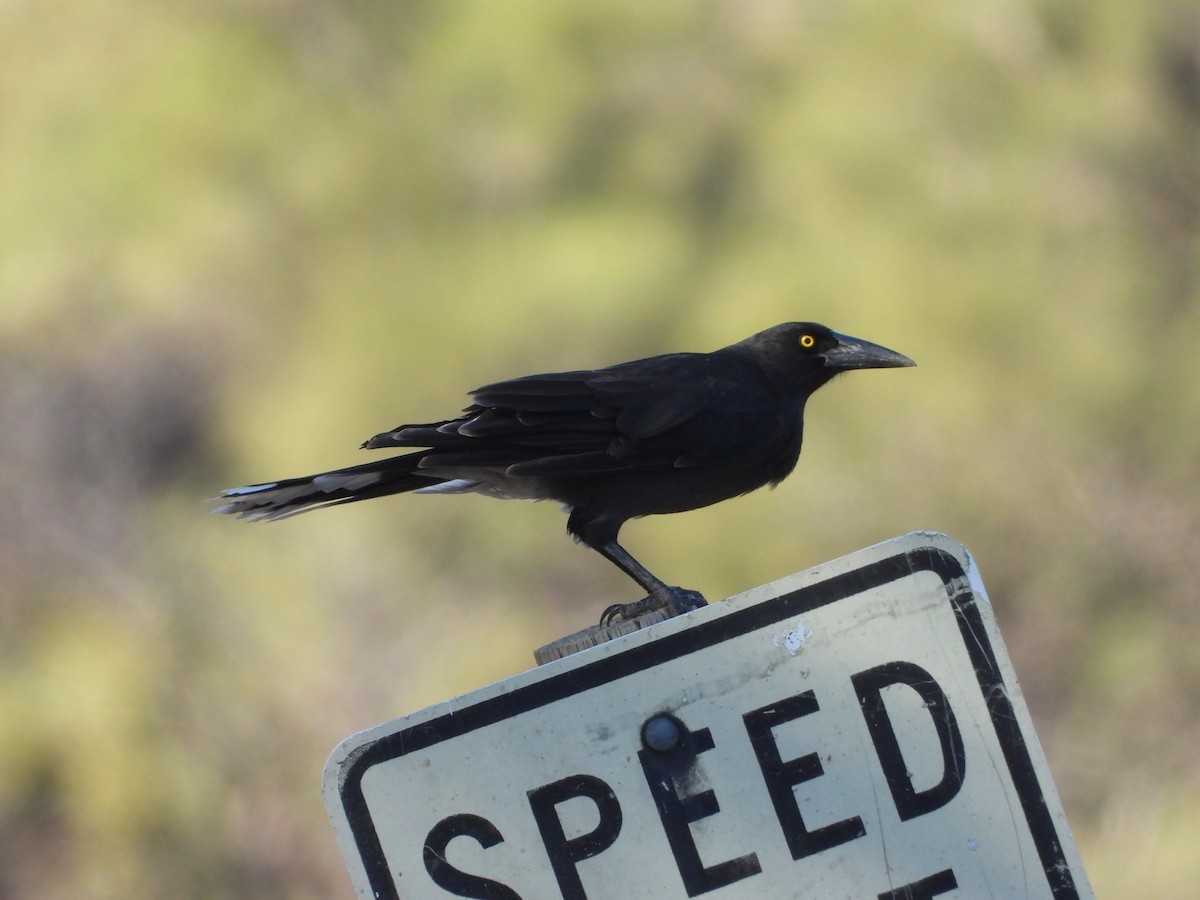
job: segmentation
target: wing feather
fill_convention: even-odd
[[[623,364],[596,371],[577,371],[528,376],[483,386],[472,392],[473,403],[456,419],[421,425],[405,425],[372,438],[365,446],[372,447],[432,447],[421,468],[503,468],[511,476],[556,478],[720,465],[752,456],[762,448],[785,441],[799,424],[788,422],[762,371],[745,357],[716,354],[672,354]]]

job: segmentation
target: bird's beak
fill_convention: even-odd
[[[835,333],[837,344],[831,349],[821,354],[825,361],[827,367],[842,370],[872,368],[905,367],[917,365],[909,357],[879,345],[847,335]]]

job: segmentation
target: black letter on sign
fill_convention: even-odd
[[[677,780],[685,786],[696,777],[697,754],[713,749],[714,745],[710,730],[704,729],[686,732],[680,744],[670,751],[660,752],[645,748],[638,752],[642,767],[688,896],[694,897],[762,872],[756,854],[752,853],[706,867],[700,857],[688,824],[718,813],[720,809],[714,791],[708,790],[680,798],[676,784]]]
[[[578,862],[597,855],[613,844],[621,829],[623,818],[619,803],[610,786],[599,778],[590,775],[578,774],[529,791],[528,799],[564,900],[586,897],[576,866]],[[558,804],[577,797],[587,798],[594,803],[599,814],[599,822],[593,831],[568,839],[556,810]]]
[[[788,761],[782,759],[772,732],[773,728],[819,710],[818,703],[812,691],[805,692],[743,715],[744,723],[791,854],[797,860],[864,836],[866,832],[861,819],[857,816],[809,831],[805,824],[792,787],[824,775],[817,753],[813,753]]]
[[[877,895],[879,900],[927,900],[958,888],[956,877],[951,869],[947,869],[913,883]]]
[[[519,894],[511,888],[498,882],[463,872],[453,867],[446,859],[447,846],[454,837],[465,836],[473,838],[485,849],[502,842],[503,838],[494,824],[482,817],[470,814],[458,814],[446,818],[437,823],[428,834],[423,849],[424,865],[433,882],[456,896],[486,900],[521,900]]]
[[[913,663],[894,661],[851,676],[861,707],[901,820],[906,821],[938,809],[952,800],[961,788],[965,773],[965,754],[963,742],[954,714],[944,693],[928,672]],[[906,684],[918,693],[930,715],[936,731],[942,755],[943,775],[938,784],[921,792],[915,790],[892,724],[882,697],[882,690],[894,684]]]

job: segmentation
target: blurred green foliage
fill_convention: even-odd
[[[721,597],[914,528],[938,528],[964,541],[979,560],[1099,896],[1192,897],[1200,874],[1200,619],[1195,572],[1200,546],[1200,7],[1186,0],[938,0],[917,4],[771,0],[635,3],[221,0],[12,3],[0,13],[0,897],[348,897],[349,887],[316,787],[324,756],[345,734],[527,668],[532,648],[588,624],[606,603],[633,598],[619,572],[569,543],[553,507],[408,497],[255,528],[205,516],[201,500],[225,486],[354,463],[357,442],[396,423],[444,417],[475,384],[530,371],[598,365],[672,349],[712,349],[782,320],[814,319],[910,353],[921,368],[839,380],[811,402],[806,450],[796,476],[779,489],[691,514],[630,525],[627,544],[662,576]]]

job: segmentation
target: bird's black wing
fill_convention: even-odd
[[[596,474],[621,467],[603,452],[615,435],[610,417],[602,414],[592,392],[583,383],[591,370],[533,376],[489,385],[471,392],[476,402],[466,408],[461,416],[441,422],[400,426],[370,439],[363,446],[370,449],[389,447],[426,447],[432,450],[422,462],[422,468],[477,468],[502,469],[547,457],[572,456],[579,473]]]
[[[589,384],[617,413],[614,420],[618,434],[608,452],[637,469],[709,467],[735,463],[760,455],[762,449],[785,441],[792,427],[790,412],[771,389],[770,381],[760,367],[735,353],[683,354],[662,358],[672,361],[661,369],[633,364],[614,367],[589,380]]]
[[[742,357],[714,354],[670,354],[602,369],[528,376],[487,385],[472,392],[474,402],[460,417],[440,423],[404,426],[371,439],[366,447],[417,446],[433,448],[422,467],[503,467],[512,476],[567,477],[720,465],[754,455],[760,448],[784,441],[790,427],[761,370]]]

